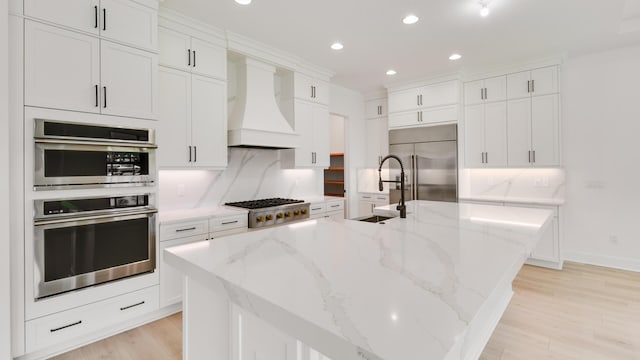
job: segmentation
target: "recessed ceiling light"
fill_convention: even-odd
[[[456,60],[460,60],[462,57],[462,55],[456,53],[452,54],[449,58],[449,60],[456,61]]]
[[[488,6],[485,4],[483,4],[481,9],[480,14],[482,17],[486,17],[490,14],[490,10]]]
[[[243,5],[248,5],[253,1],[251,0],[235,0],[236,3]]]
[[[336,50],[342,50],[344,47],[342,43],[336,42],[331,45],[331,49]]]
[[[390,76],[395,75],[398,73],[395,70],[391,69],[387,71],[386,74]]]
[[[419,20],[419,19],[416,15],[410,14],[403,19],[403,23],[409,25],[417,23]]]

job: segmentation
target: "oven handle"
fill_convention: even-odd
[[[34,138],[34,143],[55,144],[83,145],[109,146],[118,147],[124,147],[149,148],[157,148],[158,146],[154,144],[147,143],[129,142],[104,142],[90,141],[86,141],[55,139]]]
[[[72,222],[90,221],[93,220],[110,218],[119,217],[127,217],[132,216],[154,214],[159,211],[156,209],[150,209],[148,210],[132,212],[126,212],[115,214],[114,213],[108,214],[89,216],[69,217],[57,219],[45,220],[34,220],[34,226],[41,226]]]

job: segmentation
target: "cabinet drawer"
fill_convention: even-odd
[[[217,232],[229,230],[229,229],[246,228],[248,227],[248,214],[238,216],[237,215],[217,218],[213,218],[209,220],[209,226],[210,232]]]
[[[161,225],[160,230],[160,241],[164,241],[173,239],[205,234],[208,234],[209,230],[209,225],[207,220],[198,220],[200,221],[184,222],[175,224],[167,225]]]
[[[364,201],[373,202],[377,202],[375,203],[381,202],[388,203],[389,199],[388,195],[386,194],[378,194],[366,193],[363,193],[359,194],[359,200]]]
[[[50,346],[75,339],[91,333],[123,322],[158,309],[158,286],[149,288],[66,311],[47,316],[26,322],[26,352],[32,352]]]
[[[326,205],[326,212],[331,212],[335,211],[344,210],[344,202],[342,201],[334,201],[332,202],[327,202]]]
[[[316,215],[323,214],[326,212],[326,203],[314,203],[310,204],[310,216],[312,217]]]

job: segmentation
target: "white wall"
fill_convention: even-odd
[[[331,114],[329,119],[330,125],[330,153],[345,153],[345,141],[344,130],[345,121],[344,117],[339,115]]]
[[[566,259],[640,271],[640,165],[640,149],[638,145],[640,133],[640,46],[608,51],[569,59],[565,65],[564,94],[565,125],[563,137],[566,168],[566,205],[564,209],[565,241],[564,250]]]
[[[9,200],[9,141],[8,137],[9,129],[8,105],[8,0],[0,0],[0,175],[0,198]],[[9,205],[8,201],[1,201],[0,206],[0,358],[7,359],[11,358],[10,299],[10,268]]]
[[[347,217],[352,218],[358,216],[357,182],[356,169],[365,166],[365,155],[366,143],[364,137],[366,130],[364,104],[364,96],[356,91],[332,84],[330,91],[330,100],[329,111],[333,114],[342,115],[345,119],[345,160],[345,183],[347,206]]]

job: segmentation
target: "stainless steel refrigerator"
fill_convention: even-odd
[[[458,182],[457,151],[457,124],[428,127],[393,130],[389,130],[389,153],[396,155],[401,158],[405,169],[405,200],[423,200],[457,202],[458,196],[457,186]],[[392,184],[390,190],[390,203],[399,203],[401,194],[400,184]],[[392,179],[400,180],[400,167],[397,162],[389,161],[389,174]]]

